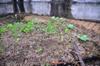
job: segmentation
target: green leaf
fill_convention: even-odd
[[[44,63],[46,64],[43,66],[52,66],[48,63]]]
[[[40,47],[36,49],[37,54],[38,53],[42,53],[43,52],[43,48]]]
[[[89,40],[89,37],[86,35],[80,35],[79,38],[81,41],[85,41],[85,42]]]
[[[5,32],[7,29],[4,27],[0,27],[0,34]]]
[[[59,17],[52,16],[51,19],[55,20],[59,20],[61,18]]]
[[[56,17],[56,20],[61,19],[58,17]]]
[[[25,33],[32,31],[34,29],[35,23],[33,22],[31,21],[33,20],[29,21],[24,25],[24,26],[22,30],[22,32],[26,32]]]
[[[7,27],[8,28],[12,28],[14,26],[12,24],[8,24]]]
[[[4,49],[4,45],[0,44],[0,54],[4,52],[5,48]]]
[[[70,31],[69,30],[67,27],[64,32],[66,33]]]
[[[18,42],[20,39],[21,38],[16,38],[16,42]]]
[[[74,29],[75,27],[76,26],[72,24],[68,24],[67,27],[70,29]]]
[[[5,50],[2,48],[0,48],[0,54]]]
[[[55,19],[57,17],[53,16],[52,15],[51,19]]]
[[[26,33],[30,31],[28,28],[24,28],[23,31],[24,32]]]
[[[52,22],[48,22],[46,30],[48,33],[55,33],[56,31],[56,29]]]

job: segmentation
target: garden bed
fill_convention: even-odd
[[[16,22],[12,24],[13,23],[7,24],[3,24],[5,25],[0,26],[0,45],[2,46],[0,49],[1,54],[0,59],[0,66],[35,66],[35,65],[38,66],[42,65],[44,66],[60,64],[72,64],[77,66],[79,65],[81,66],[81,63],[79,58],[80,56],[83,62],[82,63],[86,61],[87,62],[88,62],[86,58],[91,58],[95,57],[100,58],[100,38],[100,34],[97,34],[91,30],[88,30],[84,28],[78,28],[77,25],[71,24],[64,19],[63,18],[55,17],[51,17],[46,23],[40,22],[39,21],[35,19],[25,22]],[[99,66],[100,62],[99,64],[100,59],[95,64]],[[84,64],[88,64],[90,63],[86,63]],[[91,63],[90,64],[91,66]]]

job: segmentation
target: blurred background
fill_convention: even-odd
[[[41,15],[56,16],[60,16],[68,18],[82,19],[89,20],[96,20],[100,21],[100,0],[0,0],[0,15],[5,15],[15,13],[21,13],[34,14]]]

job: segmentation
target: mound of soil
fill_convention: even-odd
[[[100,57],[100,35],[90,30],[87,30],[83,28],[78,28],[78,27],[73,30],[72,30],[67,33],[64,33],[63,31],[64,29],[65,28],[60,25],[58,26],[59,31],[56,33],[49,34],[38,29],[38,28],[35,30],[29,33],[22,33],[18,34],[17,38],[12,36],[12,33],[9,31],[1,35],[0,43],[3,45],[4,45],[5,50],[2,54],[0,60],[0,64],[3,64],[6,66],[30,66],[39,65],[52,64],[56,64],[56,60],[57,62],[59,61],[58,65],[60,62],[67,63],[71,63],[76,64],[80,61],[77,60],[79,59],[75,57],[73,53],[77,53],[80,54],[80,55],[83,59],[87,57],[97,56]],[[77,35],[80,34],[87,34],[91,39],[90,41],[84,42],[83,42],[78,39],[73,35]],[[78,47],[79,52],[75,52],[74,49],[73,44],[74,38]],[[44,24],[45,23],[40,23],[40,25]],[[66,24],[68,24],[68,22],[63,23]],[[2,66],[4,65],[0,65]]]

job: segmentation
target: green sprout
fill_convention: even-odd
[[[6,29],[2,27],[0,27],[0,33],[2,33],[6,31]]]
[[[40,47],[36,49],[36,53],[42,53],[43,52],[43,48],[41,47]]]
[[[59,17],[52,16],[51,19],[55,20],[59,20],[61,18]]]
[[[60,19],[60,17],[56,17],[56,20]]]
[[[69,30],[67,27],[64,32],[66,33],[70,31]]]
[[[4,51],[5,50],[4,45],[0,44],[0,53],[1,55]]]
[[[0,29],[0,34],[4,33],[5,31],[6,33],[6,29],[7,30],[5,26],[1,26]]]
[[[10,28],[10,30],[13,26],[13,24],[9,24],[8,23],[7,28]]]
[[[4,49],[2,48],[0,48],[0,54],[3,53]]]
[[[55,33],[56,31],[56,29],[52,22],[49,21],[46,28],[46,32],[51,33]]]
[[[75,27],[76,26],[72,24],[68,24],[67,27],[70,29],[74,29]]]
[[[28,33],[28,32],[32,31],[34,26],[34,22],[30,21],[26,24],[25,23],[24,29],[23,27],[22,32]]]
[[[89,37],[86,35],[80,35],[79,38],[80,40],[85,42],[89,40]]]
[[[55,19],[57,17],[53,16],[52,15],[51,19]]]
[[[44,66],[51,66],[49,63],[45,63]]]

